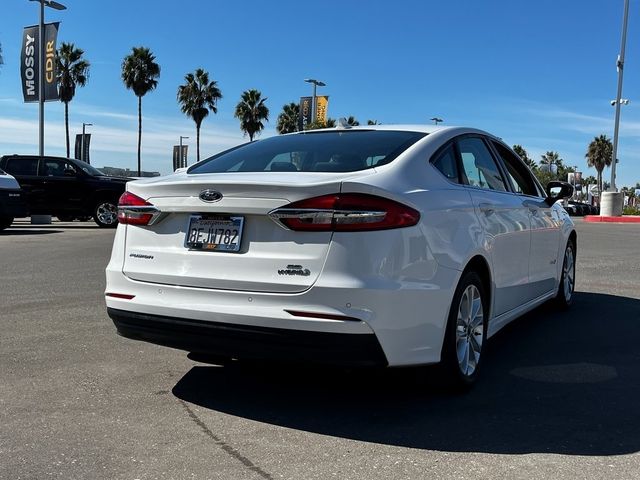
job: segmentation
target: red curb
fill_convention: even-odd
[[[588,215],[584,217],[584,222],[609,223],[640,223],[640,216],[625,215],[623,216],[606,216],[592,215]]]

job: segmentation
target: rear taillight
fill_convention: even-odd
[[[390,199],[366,194],[350,193],[320,196],[296,202],[269,212],[270,217],[287,229],[298,231],[364,231],[389,229],[406,227],[416,225],[420,218],[420,214],[414,209]]]
[[[124,192],[121,196],[118,203],[118,220],[120,224],[141,225],[150,225],[158,216],[160,212],[155,206],[141,198],[129,192]]]

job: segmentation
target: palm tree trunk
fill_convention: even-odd
[[[597,172],[597,187],[600,193],[601,191],[602,193],[602,172],[603,171],[599,170]]]
[[[201,161],[200,160],[200,124],[198,123],[196,124],[197,136],[197,162]]]
[[[142,124],[141,105],[141,101],[142,97],[140,95],[138,98],[138,114],[139,118],[138,133],[138,158],[137,156],[138,164],[137,162],[138,168],[138,177],[142,176],[141,175],[141,140]]]
[[[69,125],[68,106],[68,102],[65,102],[65,116],[66,138],[66,154],[67,158],[70,158],[70,152],[69,131]]]

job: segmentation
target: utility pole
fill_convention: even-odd
[[[65,10],[66,6],[52,0],[29,0],[32,1],[36,1],[40,4],[39,25],[38,33],[39,37],[39,51],[38,58],[39,72],[38,77],[39,89],[39,155],[40,157],[44,156],[44,97],[45,67],[44,61],[45,41],[45,26],[44,22],[45,12],[45,6],[58,10]]]
[[[623,80],[626,41],[628,18],[629,0],[625,0],[624,5],[623,24],[622,31],[621,48],[620,53],[617,59],[618,83],[615,107],[616,107],[615,116],[613,146],[611,169],[611,183],[609,192],[617,192],[616,183],[616,172],[617,154],[619,130],[620,115]]]

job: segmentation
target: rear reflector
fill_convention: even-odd
[[[141,198],[129,192],[124,192],[121,196],[118,203],[118,220],[120,224],[141,225],[148,225],[152,224],[154,219],[157,218],[160,212],[155,206]]]
[[[313,318],[333,320],[350,321],[354,321],[359,322],[360,320],[356,318],[342,315],[331,314],[327,314],[315,312],[311,312],[288,310],[284,310],[288,313],[294,316],[301,317]]]
[[[122,299],[130,300],[136,297],[133,295],[125,294],[108,292],[104,294],[106,295],[105,296]]]
[[[413,226],[417,224],[420,218],[419,212],[410,207],[386,198],[366,194],[346,193],[320,196],[292,203],[284,207],[273,210],[269,214],[272,219],[289,230],[302,231],[365,231],[391,229]]]

